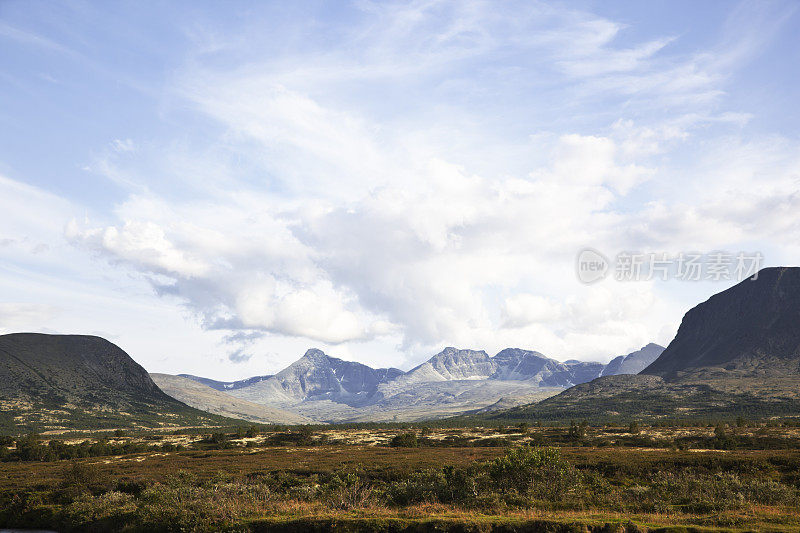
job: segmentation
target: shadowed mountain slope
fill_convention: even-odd
[[[601,420],[616,417],[632,418],[669,416],[679,418],[735,416],[756,417],[796,415],[800,412],[800,268],[764,268],[755,279],[749,279],[713,296],[686,313],[675,338],[656,360],[636,376],[608,376],[571,388],[539,403],[492,414],[487,418],[516,420],[523,419],[567,420],[579,417]]]
[[[168,396],[158,388],[146,371],[117,346],[100,337],[77,335],[52,335],[28,333],[0,335],[0,428],[20,431],[71,428],[106,428],[140,426],[149,427],[210,424],[225,422],[223,418],[196,410]]]
[[[800,373],[800,268],[783,268],[762,269],[755,280],[748,279],[708,299],[686,313],[676,336],[662,355],[641,373],[661,376],[668,380],[684,379],[697,370],[712,368],[722,371],[733,371],[740,375],[783,375]]]
[[[641,349],[624,356],[619,356],[615,358],[607,364],[600,375],[604,376],[626,374],[638,374],[659,357],[663,352],[666,349],[658,344],[650,343]]]

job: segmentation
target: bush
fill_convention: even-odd
[[[570,427],[568,431],[568,438],[571,440],[581,440],[585,438],[588,426],[588,421],[582,421],[579,425],[572,421]]]
[[[560,450],[553,448],[538,448],[525,446],[510,450],[507,454],[488,463],[487,467],[489,476],[496,489],[502,491],[507,491],[511,490],[523,495],[529,494],[538,498],[548,498],[559,497],[572,489],[577,488],[581,485],[581,477],[579,472],[561,457]]]
[[[62,470],[60,488],[62,493],[68,499],[72,499],[82,494],[87,493],[99,494],[111,487],[110,479],[108,475],[100,471],[97,465],[76,461],[72,461]]]
[[[425,471],[414,472],[406,479],[389,484],[386,490],[386,497],[391,503],[402,506],[422,502],[431,502],[439,500],[443,488],[446,484],[443,472],[435,470],[423,470]]]
[[[371,486],[367,483],[356,473],[351,472],[349,473],[334,474],[324,488],[324,499],[332,508],[347,510],[354,508],[363,507],[374,500],[374,492]]]
[[[395,447],[416,447],[420,444],[415,433],[403,433],[396,436],[392,438],[390,442],[390,446]]]

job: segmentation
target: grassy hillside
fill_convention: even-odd
[[[157,387],[145,370],[118,347],[104,339],[92,336],[71,335],[12,334],[0,336],[0,433],[9,434],[77,429],[95,429],[229,424],[231,420],[192,408],[168,396]]]
[[[303,424],[311,421],[307,418],[291,412],[250,402],[212,388],[200,382],[185,377],[153,373],[151,377],[161,390],[170,396],[186,404],[204,411],[224,416],[265,424]]]
[[[574,420],[586,420],[593,424],[614,423],[628,423],[635,420],[656,421],[661,419],[702,420],[720,419],[733,420],[739,417],[762,420],[772,417],[800,416],[800,377],[788,376],[782,379],[766,380],[742,376],[732,377],[724,374],[704,374],[704,378],[680,383],[669,383],[656,376],[608,376],[577,386],[537,403],[514,408],[453,419],[452,423],[475,424],[479,423],[506,424],[544,422],[567,423]]]

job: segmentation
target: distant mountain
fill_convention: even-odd
[[[447,347],[443,351],[406,373],[404,377],[414,381],[439,381],[485,379],[489,378],[496,370],[496,364],[485,351],[461,350],[451,347]]]
[[[570,386],[588,382],[600,376],[605,369],[607,365],[596,362],[585,362],[573,360],[564,361],[564,365],[569,369],[570,381]]]
[[[297,402],[326,400],[353,406],[365,404],[376,394],[379,384],[387,382],[404,373],[400,370],[392,368],[375,369],[357,362],[347,361],[329,356],[317,349],[309,349],[303,357],[272,377],[257,383],[229,391],[235,396],[259,403],[267,403],[281,405],[291,405]]]
[[[100,337],[77,335],[51,335],[28,333],[0,335],[0,428],[17,431],[60,429],[110,428],[135,426],[156,427],[167,425],[211,425],[231,421],[192,408],[168,396],[158,388],[146,371],[117,346]]]
[[[493,357],[482,351],[448,347],[406,373],[396,369],[374,369],[362,364],[331,357],[316,349],[308,350],[303,357],[275,375],[248,385],[226,388],[224,392],[244,400],[299,414],[317,421],[374,421],[387,420],[406,421],[445,416],[481,409],[494,404],[510,406],[547,397],[573,385],[592,380],[602,373],[606,365],[594,362],[569,361],[562,363],[534,351],[512,348],[503,350]]]
[[[563,387],[570,386],[575,378],[571,367],[534,351],[523,350],[518,348],[507,348],[498,353],[493,359],[498,368],[490,379],[507,380],[529,380],[535,382],[540,386],[551,387]]]
[[[265,380],[273,376],[271,375],[256,376],[236,381],[219,381],[208,378],[187,374],[178,374],[179,377],[186,378],[195,381],[218,391],[223,391],[236,389],[248,386]]]
[[[530,385],[541,387],[567,387],[593,379],[599,376],[605,366],[601,363],[592,363],[573,361],[565,363],[549,358],[538,352],[516,348],[506,348],[491,358],[485,351],[461,350],[448,346],[440,353],[396,379],[390,386],[396,389],[413,384],[429,382],[463,380],[528,381]]]
[[[600,374],[600,376],[605,376],[625,374],[638,374],[659,357],[665,348],[654,343],[650,343],[641,349],[624,356],[619,356],[615,358],[607,364]]]
[[[272,408],[240,399],[205,385],[201,382],[180,376],[152,373],[151,377],[158,387],[168,395],[194,408],[227,417],[268,424],[299,424],[311,422],[308,418],[283,410]]]
[[[746,280],[718,294],[687,312],[674,340],[660,356],[641,373],[661,376],[668,380],[685,378],[701,369],[735,372],[739,375],[758,376],[800,374],[800,268],[763,268],[755,280]]]
[[[713,296],[686,313],[675,338],[654,361],[637,375],[607,375],[569,389],[539,403],[492,414],[486,417],[501,420],[539,419],[550,420],[568,420],[580,417],[606,420],[610,417],[636,418],[647,417],[698,417],[751,416],[756,417],[796,415],[800,410],[800,268],[780,268],[762,269],[755,280],[749,279]],[[634,370],[661,348],[649,345],[631,356]],[[607,372],[617,372],[627,366],[628,357],[610,362]]]

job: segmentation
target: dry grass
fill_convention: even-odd
[[[579,523],[582,528],[598,529],[607,524],[625,525],[631,520],[639,530],[650,527],[727,528],[734,530],[800,531],[800,449],[728,450],[659,448],[651,446],[589,446],[596,438],[612,441],[633,436],[624,428],[588,428],[585,443],[564,442],[565,428],[436,428],[425,431],[426,447],[392,448],[384,445],[403,430],[346,430],[334,428],[314,432],[313,442],[330,442],[305,446],[264,446],[279,431],[253,437],[233,438],[231,449],[212,449],[195,434],[120,438],[116,441],[182,444],[191,448],[177,452],[154,451],[113,457],[93,457],[69,461],[0,463],[0,516],[32,520],[1,525],[113,530],[128,524],[134,530],[158,531],[154,524],[177,524],[187,531],[212,531],[227,527],[258,531],[289,527],[329,529],[331,524],[362,524],[351,530],[388,523],[385,530],[430,529],[435,519],[441,530],[504,527],[509,532],[535,524],[553,531]],[[425,495],[402,504],[393,499],[393,489],[422,475],[441,480],[445,467],[453,467],[471,475],[482,475],[474,467],[506,454],[504,446],[441,446],[453,436],[471,442],[500,437],[516,439],[516,443],[538,442],[543,438],[554,438],[576,490],[568,500],[521,494],[504,494],[490,487],[484,473],[483,490],[476,499],[449,501]],[[714,428],[644,428],[635,436],[663,441],[685,438],[714,438]],[[728,428],[729,433],[749,437],[799,438],[800,428]],[[87,469],[89,482],[64,484],[72,464]],[[698,486],[697,494],[680,492]]]

